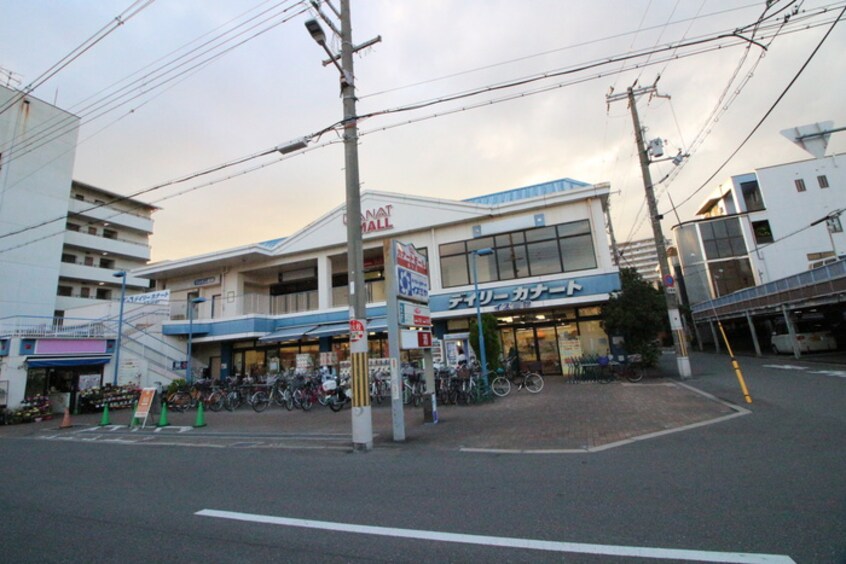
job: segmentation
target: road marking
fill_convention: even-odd
[[[256,523],[390,537],[445,542],[568,553],[572,553],[707,562],[734,563],[796,563],[792,558],[782,555],[722,552],[626,546],[606,545],[500,537],[421,530],[373,526],[290,518],[207,509],[195,512],[195,515]]]
[[[842,378],[846,378],[846,371],[838,370],[809,370],[808,367],[792,365],[764,365],[765,368],[771,368],[785,370],[793,370],[804,371],[809,374],[815,374],[838,377]]]

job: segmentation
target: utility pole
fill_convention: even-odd
[[[629,87],[625,95],[610,95],[606,97],[608,103],[627,98],[632,117],[644,186],[662,281],[664,285],[666,302],[676,355],[678,372],[681,378],[686,379],[691,377],[691,369],[689,357],[689,348],[683,327],[676,293],[670,289],[674,288],[669,266],[662,228],[660,223],[661,217],[658,212],[651,175],[649,170],[650,160],[648,151],[643,138],[643,131],[640,123],[636,105],[636,96],[644,94],[655,94],[658,88],[654,85],[640,88]]]
[[[372,416],[369,393],[368,338],[366,308],[367,294],[364,280],[359,168],[357,145],[358,139],[353,60],[353,53],[366,46],[354,47],[352,39],[350,0],[340,0],[340,12],[335,12],[341,22],[341,43],[340,66],[338,66],[338,57],[327,48],[325,35],[316,20],[309,20],[305,24],[311,35],[330,57],[329,63],[334,64],[341,74],[341,91],[343,103],[343,135],[345,154],[346,215],[347,219],[349,311],[352,406],[352,437],[354,451],[370,451],[373,446]],[[321,17],[337,33],[335,26],[315,7]]]

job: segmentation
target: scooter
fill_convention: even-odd
[[[342,410],[344,406],[352,401],[352,391],[349,386],[348,380],[341,382],[340,378],[325,380],[322,385],[324,391],[326,395],[326,403],[334,413]]]

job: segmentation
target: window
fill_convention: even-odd
[[[829,188],[829,183],[826,175],[820,175],[818,176],[817,177],[818,183],[820,188]]]
[[[596,268],[597,263],[589,220],[582,220],[563,224],[529,229],[441,245],[440,250],[441,275],[444,287],[472,284],[472,251],[484,248],[493,248],[495,254],[475,257],[479,282],[517,279],[526,277]]]
[[[109,239],[117,239],[117,231],[110,229],[104,229],[103,232],[103,237]]]
[[[72,223],[68,222],[66,225],[67,230],[70,231],[79,232],[81,227],[77,224]]]
[[[806,191],[806,187],[803,179],[795,179],[794,183],[797,191],[802,192]]]
[[[111,259],[100,258],[100,264],[99,262],[100,268],[109,269],[114,269],[115,267],[115,261]]]
[[[62,262],[71,264],[75,264],[76,262],[76,256],[72,254],[64,253],[63,252],[61,259]]]
[[[769,224],[768,220],[762,220],[764,221],[752,222],[752,227],[754,232],[756,243],[758,245],[775,242]]]
[[[92,226],[89,226],[88,229],[88,234],[92,235],[96,235],[97,234],[97,230],[96,227]]]
[[[741,182],[740,185],[747,212],[765,210],[757,181]]]
[[[741,256],[747,253],[738,218],[733,217],[726,219],[704,222],[699,226],[707,260],[736,256]]]
[[[70,297],[72,294],[73,289],[71,286],[59,285],[57,295],[59,296]]]
[[[94,260],[93,256],[86,256],[84,259],[84,264],[87,266],[93,266],[94,264]]]
[[[102,288],[98,288],[96,292],[96,298],[99,299],[103,300],[107,300],[111,299],[111,290],[109,289]]]
[[[841,233],[843,230],[841,222],[839,215],[838,216],[830,217],[826,220],[827,226],[830,233]]]
[[[81,297],[85,298],[89,298],[90,296],[90,288],[86,287],[82,287],[80,293]]]

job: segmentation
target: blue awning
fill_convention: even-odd
[[[52,367],[62,367],[91,366],[104,365],[110,362],[112,356],[98,356],[84,357],[77,356],[73,357],[28,357],[26,361],[29,368]]]
[[[258,339],[263,342],[280,342],[295,341],[301,339],[306,333],[315,328],[314,324],[303,326],[289,327],[278,330]]]
[[[368,321],[368,331],[376,332],[380,332],[387,331],[387,322],[386,318],[375,318]]]
[[[349,323],[345,322],[343,323],[327,324],[319,326],[308,332],[306,336],[311,338],[315,338],[340,335],[349,333]]]

